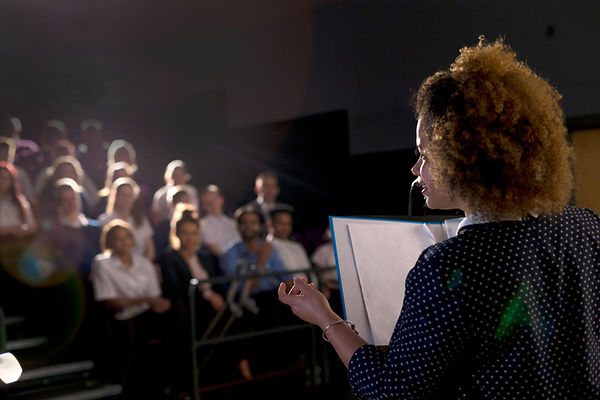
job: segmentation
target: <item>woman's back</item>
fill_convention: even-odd
[[[600,394],[600,362],[597,315],[600,304],[600,293],[596,284],[600,279],[600,217],[588,210],[568,206],[563,213],[548,217],[470,225],[461,230],[458,236],[434,246],[423,253],[407,280],[407,294],[399,322],[391,342],[387,365],[402,365],[402,369],[378,370],[382,392],[399,393],[391,388],[399,373],[406,381],[406,393],[413,398],[426,397],[520,399],[597,398]],[[361,354],[350,366],[357,365],[367,354]],[[378,374],[370,373],[373,380]]]

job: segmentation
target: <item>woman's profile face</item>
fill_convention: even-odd
[[[450,209],[461,208],[459,203],[450,199],[448,191],[435,182],[431,175],[431,161],[427,159],[425,153],[429,144],[429,140],[423,123],[421,118],[419,118],[416,130],[416,144],[419,155],[417,162],[411,169],[412,173],[419,178],[418,181],[422,193],[425,198],[427,207],[434,209]]]
[[[198,225],[192,222],[187,222],[182,224],[181,224],[177,232],[177,236],[180,241],[180,248],[184,250],[195,250],[199,248],[200,244],[200,230]]]

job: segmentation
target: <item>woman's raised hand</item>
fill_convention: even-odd
[[[321,292],[314,288],[314,283],[308,284],[306,278],[295,278],[294,279],[294,284],[289,293],[286,293],[286,285],[282,282],[279,287],[278,291],[279,301],[290,306],[293,313],[301,319],[309,323],[315,324],[322,329],[329,324],[340,319],[332,310],[326,298]]]

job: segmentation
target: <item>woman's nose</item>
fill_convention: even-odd
[[[419,176],[420,169],[420,165],[421,161],[420,160],[416,160],[418,161],[413,165],[411,169],[411,173],[416,176]]]

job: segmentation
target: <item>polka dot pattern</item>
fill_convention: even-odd
[[[600,399],[600,325],[598,316],[600,303],[600,217],[588,210],[569,206],[560,214],[517,221],[468,225],[455,237],[432,246],[424,251],[407,278],[404,305],[386,353],[370,344],[360,347],[350,360],[349,375],[354,393],[360,399],[412,399],[433,398],[466,399]]]

